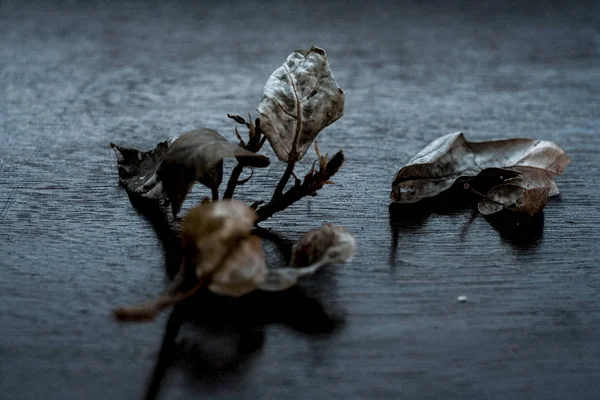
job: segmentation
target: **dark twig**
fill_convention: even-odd
[[[223,199],[228,199],[232,198],[237,184],[244,167],[242,164],[238,163],[233,169],[230,178],[229,178],[226,190],[223,196]]]
[[[235,129],[236,135],[239,141],[239,146],[256,154],[261,149],[266,139],[266,137],[260,129],[260,123],[258,117],[253,125],[252,120],[249,115],[249,123],[242,116],[227,114],[227,116],[239,124],[244,125],[249,129],[249,140],[246,142],[242,139],[237,129]],[[245,183],[244,180],[240,181],[239,177],[243,171],[244,165],[238,162],[238,164],[233,169],[224,194],[222,199],[228,199],[232,198],[237,185]]]
[[[250,126],[251,125],[247,122],[246,122],[244,118],[238,115],[227,114],[228,117],[232,119],[239,124],[244,125],[249,128]]]
[[[295,166],[295,162],[288,162],[286,169],[277,186],[273,194],[273,196],[271,202],[272,202],[282,196],[283,191],[291,176],[293,172],[293,170]]]
[[[246,183],[253,177],[254,171],[255,170],[251,169],[250,174],[248,177],[238,181],[237,184],[238,185],[244,185]]]
[[[258,222],[264,221],[276,213],[285,209],[302,198],[309,195],[315,196],[317,191],[322,188],[325,184],[331,183],[330,178],[337,172],[344,162],[344,156],[342,151],[338,151],[328,162],[326,156],[319,156],[319,163],[320,167],[318,171],[311,169],[300,185],[295,185],[279,197],[275,197],[268,203],[257,208]]]
[[[173,360],[175,349],[175,341],[181,327],[184,317],[185,303],[180,303],[174,307],[167,322],[159,355],[146,392],[145,399],[150,400],[157,399],[161,382]]]

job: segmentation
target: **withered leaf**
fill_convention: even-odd
[[[228,257],[225,258],[221,265],[213,274],[209,286],[209,290],[215,293],[234,297],[238,297],[257,289],[263,282],[267,274],[267,267],[261,241],[259,237],[253,235],[240,241]]]
[[[550,193],[550,188],[544,186],[527,188],[515,183],[508,183],[499,185],[489,191],[484,199],[479,202],[478,209],[482,215],[490,215],[496,213],[505,209],[517,212],[521,212],[533,215],[542,211],[546,204]]]
[[[117,146],[116,144],[112,143],[110,145],[117,157],[119,179],[121,185],[125,188],[128,193],[139,196],[156,199],[160,199],[164,196],[161,183],[157,176],[157,171],[162,161],[165,154],[175,139],[174,138],[161,142],[152,150],[144,152],[136,149]]]
[[[243,202],[232,200],[223,200],[211,202],[205,202],[191,209],[184,217],[182,224],[182,237],[185,262],[194,267],[197,279],[202,279],[213,274],[230,254],[237,245],[239,241],[249,236],[254,226],[257,216],[255,212]]]
[[[171,203],[174,215],[178,213],[192,185],[197,181],[210,188],[214,191],[220,186],[223,175],[223,158],[236,158],[242,165],[257,167],[265,167],[269,165],[269,159],[265,156],[253,153],[229,142],[217,132],[211,129],[204,128],[184,133],[175,140],[169,148],[158,171],[158,175],[163,182],[163,188]]]
[[[472,177],[489,168],[501,168],[517,171],[522,180],[545,181],[543,185],[549,188],[549,193],[557,194],[558,190],[553,182],[553,176],[562,174],[570,160],[558,145],[548,141],[528,139],[511,139],[477,142],[468,142],[460,132],[443,136],[427,146],[398,171],[392,184],[391,201],[403,203],[412,203],[428,197],[434,196],[451,187],[459,177]],[[540,185],[531,184],[532,187]]]
[[[536,214],[542,211],[544,207],[547,202],[549,195],[549,189],[546,187],[534,187],[536,188],[526,189],[516,203],[516,210],[522,212],[532,215]]]
[[[308,51],[297,51],[288,56],[284,64],[273,72],[265,84],[260,102],[257,109],[260,114],[261,129],[266,136],[279,159],[285,162],[292,162],[302,159],[304,155],[321,130],[331,124],[343,115],[344,103],[344,92],[337,84],[332,73],[324,50],[314,46]]]
[[[554,180],[555,175],[551,172],[542,169],[530,167],[513,167],[512,170],[519,172],[518,176],[508,181],[517,184],[525,189],[542,188],[548,188],[548,197],[557,195],[559,192],[556,182]]]
[[[310,275],[314,273],[323,266],[328,264],[348,262],[352,257],[356,249],[355,239],[346,228],[325,223],[322,227],[306,232],[292,250],[292,258],[290,262],[290,267],[269,270],[264,282],[259,288],[266,291],[279,291],[284,290],[294,285],[300,277]]]

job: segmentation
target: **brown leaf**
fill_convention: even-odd
[[[557,194],[558,190],[551,179],[556,175],[562,174],[568,163],[569,159],[561,148],[552,142],[529,139],[510,139],[480,142],[468,142],[461,133],[454,133],[439,138],[426,147],[398,171],[392,185],[391,199],[395,202],[412,203],[428,197],[434,196],[451,187],[459,177],[472,177],[489,168],[497,168],[512,169],[520,173],[523,181],[534,181],[531,186],[537,186],[535,182],[546,181],[543,185],[549,187],[550,193]]]
[[[223,172],[223,158],[236,158],[241,164],[256,167],[265,167],[269,165],[269,159],[264,156],[250,152],[228,141],[217,132],[211,129],[199,129],[182,134],[176,139],[166,153],[159,169],[158,174],[162,181],[164,190],[171,202],[174,215],[178,212],[193,184],[197,181],[214,190],[218,188],[222,180]]]
[[[212,274],[230,254],[237,245],[239,241],[249,236],[253,228],[257,217],[255,212],[243,202],[232,200],[222,200],[220,201],[202,203],[189,211],[185,216],[182,223],[182,237],[185,261],[190,265],[194,266],[197,278],[201,279]]]
[[[546,204],[550,193],[550,188],[545,186],[528,188],[515,183],[506,183],[493,188],[486,194],[486,198],[482,199],[478,205],[478,210],[484,215],[490,215],[496,213],[505,209],[516,212],[523,212],[532,215],[536,214],[542,211]]]
[[[231,253],[222,263],[218,269],[213,273],[209,287],[212,292],[233,297],[238,297],[257,289],[263,282],[267,273],[267,268],[260,238],[253,235],[239,242],[235,248]]]
[[[290,55],[282,66],[275,70],[266,82],[258,108],[260,115],[261,128],[280,160],[286,162],[294,162],[302,159],[304,155],[321,130],[331,124],[343,115],[344,103],[344,92],[337,84],[330,69],[325,51],[317,47],[313,47],[308,51],[296,51]]]
[[[516,203],[516,210],[518,211],[527,213],[532,216],[542,211],[546,204],[549,196],[549,189],[546,187],[535,187],[537,188],[526,189]]]
[[[297,244],[292,248],[292,257],[289,268],[270,269],[260,289],[267,291],[277,291],[284,290],[294,285],[300,277],[312,274],[323,266],[328,264],[348,262],[352,257],[356,249],[355,239],[346,228],[325,223],[321,228],[312,230],[304,234]]]

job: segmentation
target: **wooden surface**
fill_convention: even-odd
[[[208,296],[193,321],[185,322],[179,335],[173,361],[160,385],[160,398],[265,399],[294,398],[512,398],[535,399],[597,398],[600,391],[599,235],[600,17],[598,4],[497,2],[379,3],[309,1],[240,3],[28,3],[0,3],[0,397],[8,399],[142,399],[158,357],[168,312],[153,324],[118,324],[109,316],[112,307],[147,300],[168,285],[161,244],[149,222],[137,213],[118,184],[116,162],[108,142],[147,149],[168,137],[197,127],[212,127],[234,141],[233,125],[225,114],[254,112],[265,80],[291,51],[315,44],[326,49],[337,81],[346,91],[345,116],[320,134],[320,148],[330,154],[343,148],[348,160],[331,185],[263,224],[277,234],[284,249],[305,231],[326,221],[347,226],[357,236],[358,252],[351,264],[332,266],[279,297],[252,296],[234,303]],[[488,220],[447,199],[415,207],[388,208],[391,181],[398,168],[431,140],[460,129],[470,141],[519,136],[555,140],[573,159],[558,183],[562,194],[548,204],[543,216],[532,221]],[[239,197],[250,202],[268,197],[284,168],[268,149],[273,165],[239,190]],[[283,263],[286,256],[272,241],[265,241],[270,264]],[[312,149],[297,170],[304,174],[314,158]],[[185,208],[208,193],[197,186]],[[460,294],[469,297],[465,304],[455,300]]]

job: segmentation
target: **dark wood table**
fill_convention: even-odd
[[[337,81],[346,91],[346,115],[319,135],[320,148],[330,154],[343,148],[347,159],[334,184],[262,224],[273,238],[264,241],[270,264],[283,263],[290,246],[302,233],[326,221],[347,226],[356,236],[359,250],[351,264],[331,266],[277,297],[250,296],[234,302],[207,296],[194,317],[184,322],[159,380],[161,399],[397,398],[512,398],[535,399],[598,398],[600,391],[599,211],[600,141],[600,9],[597,2],[435,2],[430,4],[385,2],[190,2],[138,2],[0,3],[0,397],[7,399],[140,399],[149,388],[169,313],[150,324],[120,324],[111,319],[111,308],[152,298],[168,285],[162,245],[149,221],[138,213],[119,184],[115,157],[108,142],[145,149],[170,136],[199,127],[211,127],[234,141],[233,124],[225,113],[254,113],[265,80],[293,50],[315,44],[326,49]],[[397,169],[431,140],[459,129],[471,140],[528,136],[554,141],[564,148],[573,160],[558,182],[562,194],[548,204],[542,216],[522,222],[508,218],[487,220],[448,198],[414,207],[388,207],[391,182]],[[267,149],[273,163],[238,190],[238,197],[249,202],[268,198],[285,166]],[[189,208],[209,192],[197,186],[184,207]],[[312,149],[296,170],[304,175],[315,156]]]

